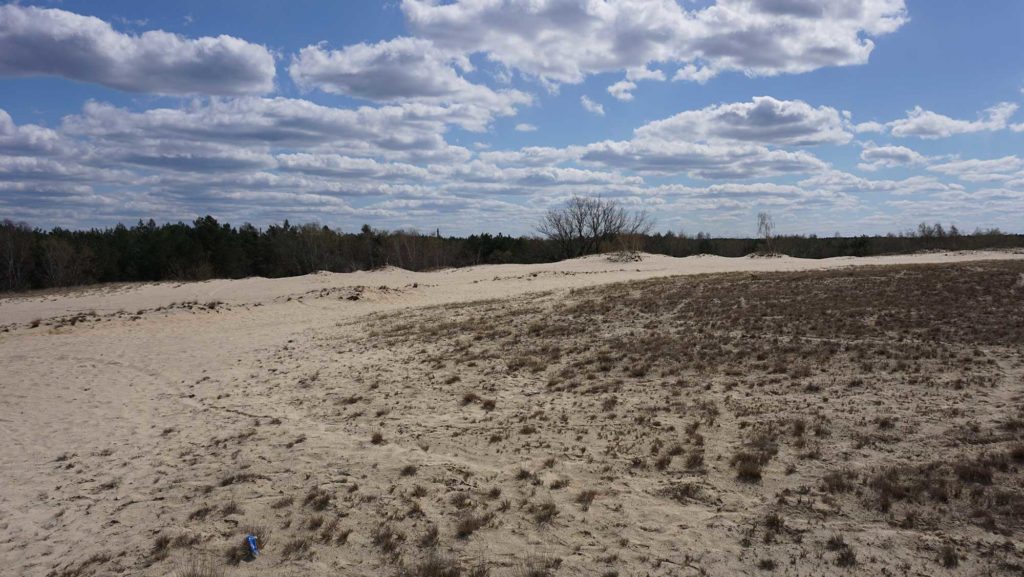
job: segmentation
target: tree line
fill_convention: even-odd
[[[641,251],[678,257],[706,254],[734,257],[765,251],[807,258],[907,253],[925,250],[960,250],[1024,247],[1024,235],[1005,234],[997,230],[978,230],[970,234],[937,224],[922,224],[916,230],[882,236],[832,237],[770,235],[766,238],[714,238],[707,234],[650,233],[650,222],[645,215],[624,213],[619,206],[596,206],[583,203],[582,208],[597,211],[597,221],[570,220],[581,215],[564,214],[565,220],[546,221],[537,228],[544,236],[514,236],[483,234],[458,237],[404,230],[386,231],[365,225],[357,232],[345,232],[313,224],[292,225],[288,221],[262,229],[248,224],[235,227],[207,215],[189,223],[158,224],[152,221],[92,230],[38,229],[8,220],[0,221],[0,291],[16,291],[109,282],[195,280],[256,276],[277,277],[300,275],[318,271],[347,272],[393,266],[416,271],[484,264],[549,262],[568,257],[615,251]]]

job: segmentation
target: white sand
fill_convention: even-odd
[[[91,311],[102,314],[155,308],[185,301],[205,302],[216,300],[233,305],[266,305],[324,290],[358,287],[400,289],[400,296],[381,297],[353,306],[340,307],[333,312],[339,315],[363,314],[367,311],[506,297],[531,292],[571,288],[665,276],[754,271],[789,271],[831,269],[852,266],[919,264],[1024,258],[1024,252],[981,251],[977,252],[952,252],[858,258],[850,257],[819,259],[698,256],[679,258],[645,254],[642,262],[616,263],[600,256],[536,265],[488,265],[430,272],[412,272],[392,267],[371,272],[323,273],[277,279],[255,278],[185,283],[127,284],[112,287],[73,289],[32,296],[0,298],[0,325],[19,323]],[[300,327],[306,320],[297,318]]]
[[[273,365],[272,352],[287,343],[316,335],[318,331],[364,314],[428,305],[486,299],[656,277],[736,271],[795,271],[871,265],[942,263],[990,259],[1024,259],[1023,253],[978,252],[815,260],[784,258],[669,257],[648,255],[639,263],[613,263],[600,256],[542,265],[500,265],[417,273],[395,269],[347,274],[324,273],[292,278],[126,285],[73,290],[0,299],[0,351],[0,574],[40,576],[86,563],[93,553],[128,551],[143,555],[164,523],[174,523],[197,504],[181,502],[212,463],[192,462],[167,447],[163,431],[172,427],[189,448],[220,434],[222,426],[249,426],[251,418],[203,404],[193,397],[200,392],[216,399],[218,383],[243,383],[256,369]],[[152,310],[179,302],[220,300],[227,305],[214,311]],[[318,425],[308,430],[310,438],[340,451],[355,441],[329,437],[330,429]],[[62,326],[52,319],[95,310],[98,319]],[[157,565],[143,574],[165,575],[166,565]],[[44,321],[37,329],[27,325],[36,318]],[[293,412],[286,405],[279,410],[286,417]],[[116,488],[103,488],[108,481],[116,481]]]

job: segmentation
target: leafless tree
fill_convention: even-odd
[[[6,219],[0,222],[0,288],[7,290],[18,290],[28,285],[31,266],[32,232],[28,225],[24,223],[16,223]]]
[[[81,253],[77,253],[73,245],[65,239],[57,237],[47,237],[41,243],[40,264],[48,285],[56,287],[69,286],[80,284],[84,281],[84,271],[88,266],[88,255]]]
[[[764,252],[767,254],[775,254],[773,242],[775,227],[774,221],[770,214],[766,212],[760,212],[757,217],[758,219],[758,236],[764,241]]]
[[[565,257],[571,258],[600,252],[603,246],[630,237],[647,234],[650,230],[653,224],[646,212],[631,212],[626,210],[616,200],[586,197],[574,197],[569,200],[564,208],[548,210],[538,227],[540,233],[557,244]]]
[[[333,252],[333,243],[335,237],[328,228],[314,223],[307,223],[297,227],[297,242],[295,248],[295,256],[300,270],[304,272],[312,272],[331,269],[331,256]]]

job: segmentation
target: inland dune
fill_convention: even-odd
[[[827,575],[1020,575],[1024,570],[1024,253],[988,252],[822,260],[644,256],[639,262],[615,262],[600,256],[542,265],[506,265],[417,273],[396,269],[287,278],[106,286],[0,298],[0,575],[51,577],[106,576],[368,576],[449,577]],[[263,553],[254,559],[244,546],[246,534],[256,535]]]

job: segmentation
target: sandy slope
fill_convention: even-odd
[[[331,460],[362,441],[336,436],[332,424],[304,422],[295,406],[269,406],[245,398],[249,381],[275,371],[275,353],[309,345],[323,329],[354,330],[337,325],[370,313],[427,305],[490,299],[662,276],[740,271],[791,271],[867,265],[934,263],[991,259],[1024,259],[1024,253],[988,252],[825,260],[698,257],[679,259],[648,255],[640,263],[613,263],[599,257],[542,265],[505,265],[416,273],[396,269],[354,274],[315,274],[297,278],[126,285],[0,299],[0,368],[0,575],[103,575],[122,567],[125,574],[166,575],[166,562],[139,568],[159,532],[181,525],[181,515],[199,506],[195,492],[222,472],[225,459],[240,452],[259,463],[260,451],[247,445],[248,431],[273,419],[285,421],[272,442],[281,444],[290,436],[308,438],[300,462],[266,464],[272,471],[334,471],[343,479],[347,464]],[[372,575],[379,569],[372,566],[326,567],[322,571]],[[240,488],[235,499],[247,510],[246,493]],[[284,567],[277,575],[307,574]],[[213,301],[224,303],[210,309],[201,305]],[[34,319],[43,319],[39,327],[28,326]],[[389,452],[413,449],[390,446]],[[177,304],[196,300],[201,306]],[[204,543],[218,535],[203,534]],[[229,389],[236,397],[221,397]],[[360,359],[385,363],[388,359]]]
[[[429,272],[413,272],[395,268],[347,274],[324,273],[277,279],[256,278],[188,283],[126,284],[108,287],[73,289],[23,297],[0,298],[0,326],[91,311],[106,313],[151,309],[186,301],[208,302],[214,300],[233,305],[266,305],[323,291],[337,291],[357,287],[377,288],[386,287],[401,294],[392,298],[375,298],[376,308],[430,305],[481,299],[500,298],[526,293],[666,276],[745,271],[791,271],[828,269],[850,266],[917,264],[1024,258],[1024,253],[992,251],[988,252],[955,252],[857,258],[843,257],[825,259],[773,258],[730,258],[706,255],[683,258],[675,258],[659,255],[644,255],[642,262],[616,263],[599,256],[538,265],[490,265]],[[366,306],[339,309],[338,314],[366,313]]]

